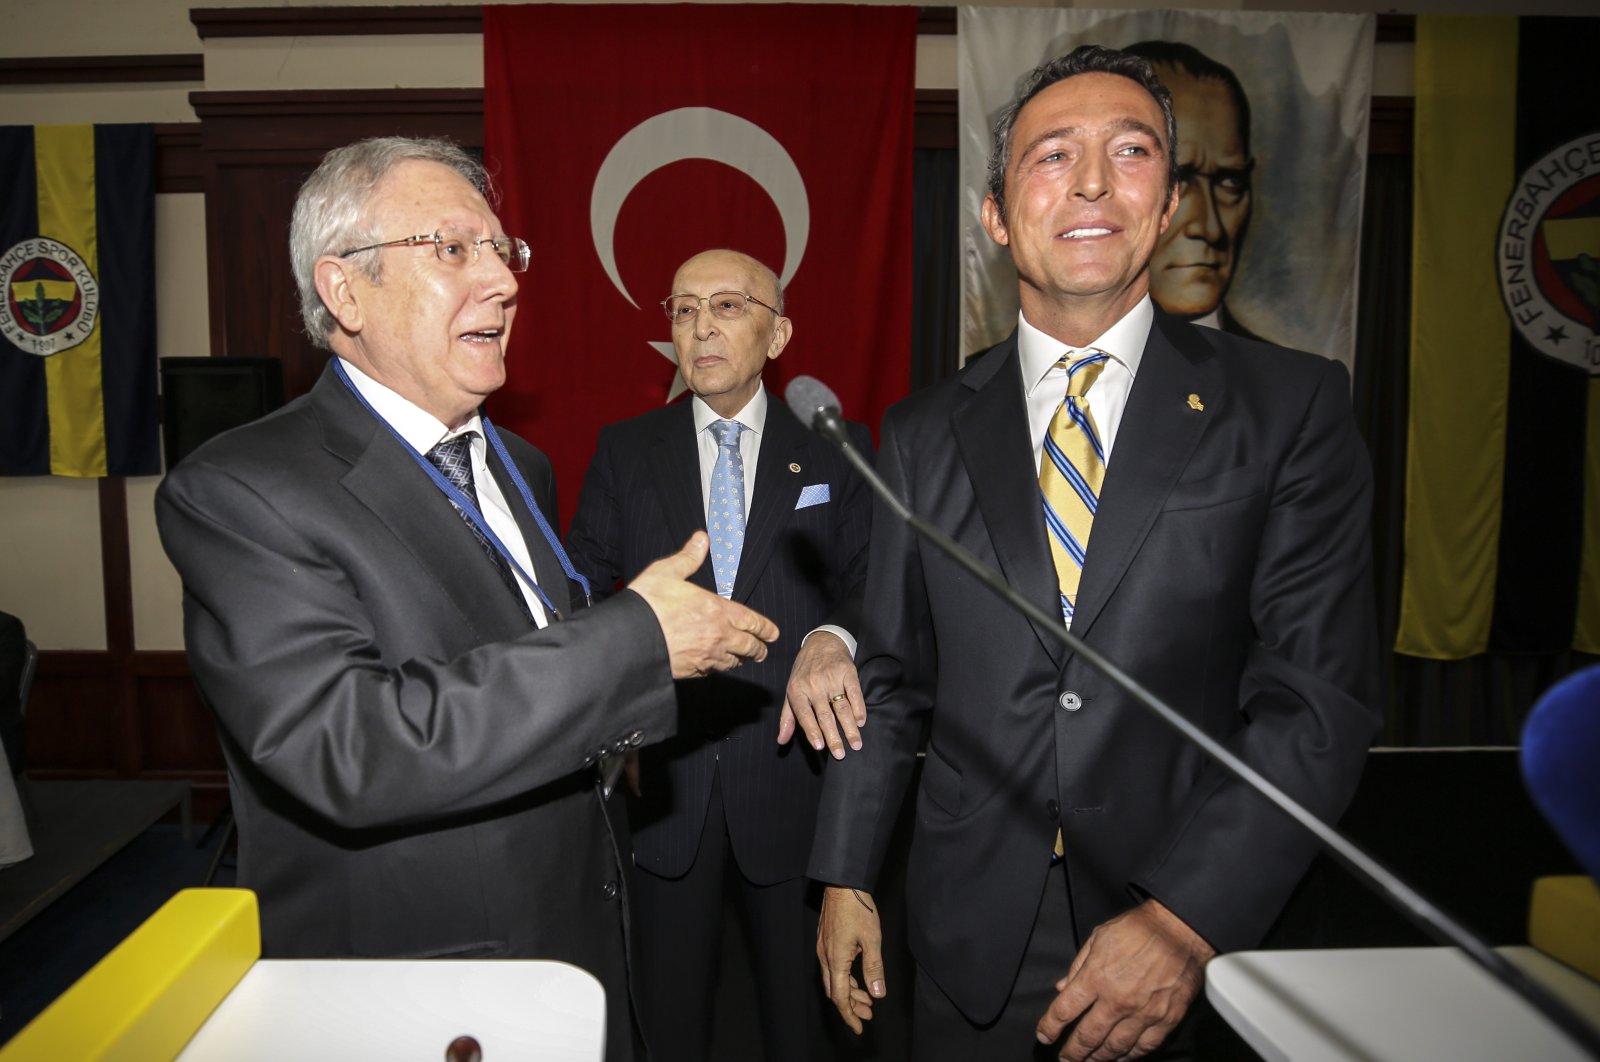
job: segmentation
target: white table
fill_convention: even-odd
[[[585,971],[560,962],[507,960],[456,961],[324,960],[258,960],[179,1055],[180,1062],[281,1062],[292,1059],[318,1059],[439,1062],[456,1036],[472,1035],[481,1045],[485,1062],[537,1059],[541,1062],[601,1062],[605,1049],[605,997],[600,983]]]
[[[1378,948],[1370,949],[1241,952],[1215,958],[1206,968],[1206,993],[1220,1013],[1264,1060],[1402,1062],[1437,1059],[1455,1062],[1505,1062],[1512,1059],[1583,1062],[1587,1058],[1571,1040],[1455,948]],[[1600,1027],[1600,985],[1528,947],[1496,949]]]

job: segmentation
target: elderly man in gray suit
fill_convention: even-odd
[[[504,354],[529,249],[499,226],[481,165],[447,142],[383,138],[332,151],[299,192],[290,241],[307,331],[336,355],[311,391],[271,416],[212,440],[173,471],[156,496],[160,535],[184,582],[186,647],[196,679],[219,722],[239,829],[239,882],[259,895],[264,955],[279,957],[539,957],[565,960],[595,973],[607,991],[607,1058],[630,1059],[638,1047],[628,982],[627,839],[609,806],[604,766],[675,731],[674,679],[762,659],[777,629],[758,613],[686,582],[708,553],[703,533],[637,575],[625,592],[590,610],[549,524],[556,512],[550,464],[534,446],[494,428],[477,407],[505,381]]]

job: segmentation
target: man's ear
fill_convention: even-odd
[[[769,344],[767,355],[768,360],[776,359],[787,345],[792,336],[793,328],[791,319],[785,316],[779,316],[776,320],[773,337]]]
[[[980,220],[985,231],[994,242],[1002,246],[1009,246],[1009,237],[1001,210],[992,193],[985,196],[980,208]]]
[[[364,316],[351,273],[356,268],[348,260],[325,254],[317,259],[313,268],[313,273],[316,289],[325,307],[338,322],[342,329],[351,334],[359,334],[364,324]]]
[[[1173,219],[1177,210],[1181,196],[1181,185],[1174,182],[1167,206],[1163,213],[1160,223],[1158,234],[1165,232]]]

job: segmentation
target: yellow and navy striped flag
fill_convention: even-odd
[[[0,126],[0,386],[0,475],[54,475],[88,477],[155,474],[159,472],[154,293],[154,127],[146,125]]]
[[[1600,19],[1499,16],[1418,16],[1415,67],[1415,195],[1411,366],[1404,568],[1397,652],[1439,659],[1457,659],[1489,651],[1546,652],[1572,648],[1600,654],[1600,64]]]

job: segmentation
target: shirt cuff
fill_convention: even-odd
[[[813,635],[820,632],[827,632],[835,635],[844,643],[853,661],[857,648],[857,643],[855,638],[846,630],[836,625],[824,624],[807,633],[806,637],[802,640],[802,644]]]

